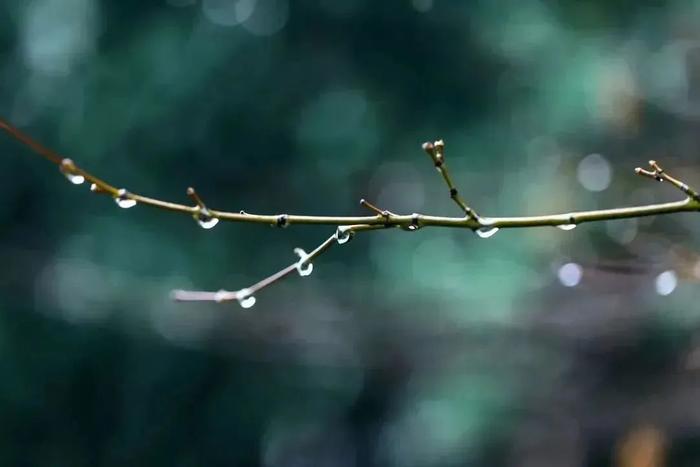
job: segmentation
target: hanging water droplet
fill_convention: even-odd
[[[576,224],[572,223],[568,224],[564,224],[558,225],[556,227],[561,230],[566,231],[570,231],[576,228],[577,226]]]
[[[198,221],[198,223],[202,228],[206,229],[210,229],[217,225],[219,221],[219,218],[215,218],[211,217],[213,218],[208,218],[204,219],[200,218]]]
[[[120,208],[127,209],[136,206],[137,202],[136,200],[129,198],[128,192],[124,189],[120,189],[114,199],[116,203]]]
[[[341,245],[346,243],[350,241],[355,233],[351,230],[338,228],[335,235],[337,243]]]
[[[418,230],[419,227],[418,226],[414,224],[410,224],[409,226],[408,224],[407,230],[412,231],[414,231]]]
[[[240,306],[245,309],[248,309],[254,306],[256,302],[256,298],[254,297],[249,289],[244,289],[239,291],[237,297]]]
[[[69,172],[64,172],[64,175],[72,184],[79,185],[85,182],[85,178],[83,175],[71,173]]]
[[[313,271],[313,263],[307,262],[309,263],[303,263],[300,261],[297,265],[297,271],[301,277],[305,277],[310,275]]]
[[[240,300],[239,301],[240,306],[243,308],[247,309],[251,308],[255,305],[256,301],[255,297],[251,295],[247,297]]]
[[[500,230],[498,227],[493,227],[485,226],[476,230],[476,234],[481,238],[489,238],[493,236]]]
[[[304,277],[308,276],[312,273],[313,269],[313,265],[311,262],[307,262],[308,255],[303,249],[299,248],[295,248],[294,253],[299,256],[300,260],[296,264],[296,269],[300,276]]]
[[[200,226],[205,229],[211,229],[216,226],[219,222],[218,218],[212,216],[208,211],[204,210],[199,210],[196,215],[195,218]]]

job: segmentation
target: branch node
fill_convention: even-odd
[[[205,229],[211,229],[218,224],[219,220],[207,207],[201,198],[193,187],[188,187],[186,191],[187,196],[195,202],[196,208],[193,217],[200,226]]]
[[[420,225],[420,215],[414,212],[411,216],[411,223],[405,227],[404,226],[404,230],[410,231],[414,231],[418,230],[421,226]]]
[[[288,227],[289,223],[289,216],[286,214],[282,214],[277,217],[276,222],[276,226],[279,228],[284,228]]]
[[[60,172],[73,184],[78,185],[84,183],[85,178],[78,170],[76,166],[72,160],[68,158],[65,158],[61,160],[59,168]]]

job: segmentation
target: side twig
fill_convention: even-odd
[[[248,287],[234,291],[222,290],[215,292],[176,290],[172,294],[174,299],[180,301],[207,301],[222,302],[237,301],[244,307],[251,307],[255,302],[255,293],[289,276],[295,271],[302,276],[309,275],[313,268],[313,261],[336,244],[343,244],[349,241],[356,233],[392,227],[414,232],[422,227],[439,227],[462,228],[472,230],[482,237],[489,237],[501,229],[533,227],[557,227],[563,230],[569,230],[582,223],[696,211],[700,211],[700,195],[686,184],[668,174],[654,161],[650,161],[651,171],[637,168],[635,173],[660,181],[666,181],[688,196],[684,200],[640,206],[536,216],[512,217],[482,217],[463,200],[453,182],[444,159],[444,144],[442,140],[423,144],[423,148],[430,157],[448,187],[451,198],[466,215],[459,217],[433,216],[415,213],[400,215],[378,207],[363,199],[360,204],[372,212],[373,216],[315,216],[282,214],[266,215],[216,210],[209,208],[193,188],[188,188],[186,194],[195,205],[185,205],[148,197],[116,187],[84,170],[72,161],[45,147],[6,121],[0,119],[0,129],[31,149],[37,154],[56,165],[70,182],[77,185],[88,182],[93,193],[111,196],[120,208],[130,208],[140,204],[168,211],[192,216],[202,228],[211,229],[221,221],[263,224],[281,227],[297,224],[330,225],[338,227],[335,232],[309,253],[299,248],[294,250],[300,259],[283,269]]]
[[[438,140],[432,143],[429,142],[423,143],[422,147],[426,153],[430,156],[436,168],[443,178],[448,187],[451,199],[462,209],[467,217],[478,221],[478,216],[476,212],[466,204],[459,194],[458,190],[455,186],[450,176],[444,157],[444,149],[445,145],[443,140]]]

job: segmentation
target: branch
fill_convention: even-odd
[[[451,179],[444,157],[444,144],[442,140],[423,144],[423,148],[430,157],[448,187],[451,198],[466,215],[462,217],[433,216],[415,213],[402,215],[382,209],[363,199],[360,203],[374,214],[370,216],[312,216],[281,214],[268,215],[222,211],[209,208],[193,188],[188,188],[186,194],[194,202],[193,206],[180,204],[148,197],[111,185],[78,166],[72,161],[43,146],[4,120],[0,119],[0,128],[39,155],[58,166],[60,170],[70,182],[77,185],[88,182],[93,193],[111,196],[120,208],[130,208],[140,204],[164,210],[192,216],[202,228],[211,229],[221,221],[264,224],[283,228],[293,224],[331,225],[337,227],[337,231],[309,253],[301,249],[294,249],[300,259],[274,274],[248,287],[235,291],[222,290],[213,292],[175,290],[172,297],[179,301],[213,301],[217,302],[238,301],[243,307],[251,307],[255,302],[255,293],[287,277],[296,271],[303,276],[310,274],[313,267],[312,261],[336,244],[343,244],[350,240],[355,233],[393,227],[408,231],[415,231],[423,227],[445,227],[470,229],[483,238],[490,237],[501,229],[533,227],[557,227],[563,230],[570,230],[582,223],[696,211],[700,211],[700,195],[686,184],[668,174],[654,161],[649,162],[652,171],[639,168],[635,170],[637,174],[671,184],[688,196],[684,200],[640,206],[536,216],[512,217],[483,217],[465,203]]]

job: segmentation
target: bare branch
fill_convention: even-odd
[[[431,158],[450,191],[450,196],[466,215],[462,217],[433,216],[415,213],[400,215],[380,208],[363,199],[360,204],[373,212],[373,216],[312,216],[281,214],[271,215],[250,214],[243,211],[231,212],[209,209],[193,188],[188,188],[187,195],[194,203],[194,207],[143,196],[109,184],[76,165],[71,159],[65,158],[40,144],[4,120],[0,119],[0,128],[39,155],[58,166],[60,170],[70,182],[77,185],[88,182],[93,193],[111,196],[119,207],[128,208],[141,204],[168,211],[185,214],[193,217],[202,228],[211,229],[220,221],[264,224],[281,227],[297,224],[330,225],[337,227],[337,231],[309,253],[299,249],[294,250],[300,259],[270,276],[248,287],[234,291],[221,290],[217,292],[192,291],[178,290],[173,292],[173,298],[179,301],[211,301],[220,302],[237,301],[246,308],[255,303],[255,293],[289,276],[295,271],[304,276],[310,274],[313,267],[313,260],[336,244],[346,243],[355,233],[392,227],[408,231],[415,231],[423,227],[444,227],[469,229],[484,237],[489,237],[500,229],[551,226],[568,230],[581,223],[687,212],[700,211],[700,195],[686,184],[668,174],[654,161],[650,161],[651,171],[637,168],[636,173],[656,180],[669,182],[688,196],[685,200],[650,205],[527,217],[482,217],[466,204],[459,194],[451,178],[444,160],[444,142],[440,140],[424,144],[423,148]]]

